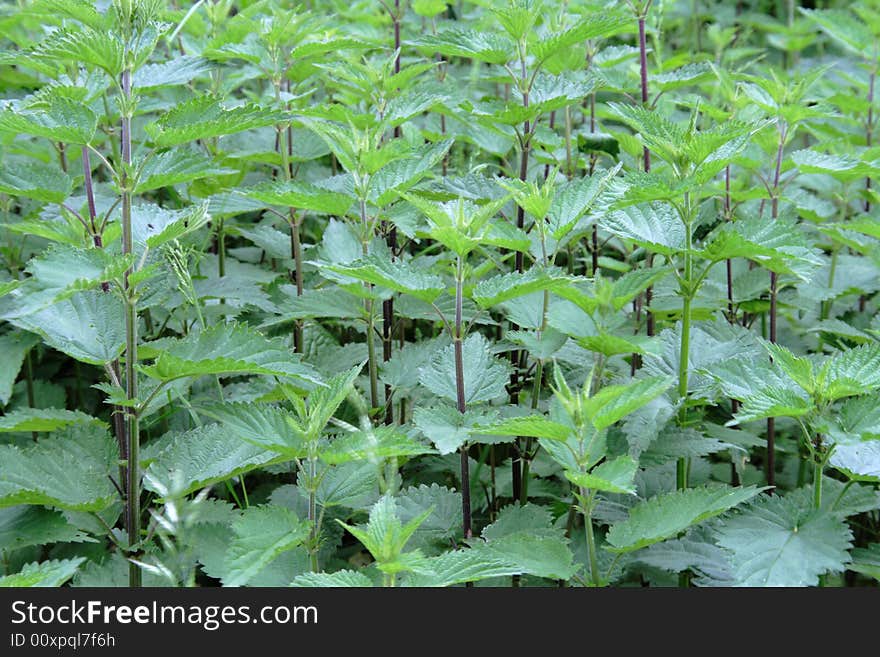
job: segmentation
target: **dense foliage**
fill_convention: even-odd
[[[880,62],[880,3],[680,0],[198,0],[21,0],[0,5],[0,406],[0,585],[451,586],[872,585],[880,576],[880,206],[875,83]]]

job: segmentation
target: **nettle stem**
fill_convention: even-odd
[[[869,150],[872,147],[874,123],[873,108],[877,68],[875,67],[870,71],[869,78],[867,101],[868,105],[866,123],[866,146]],[[866,192],[870,192],[872,187],[872,180],[869,175],[865,180],[865,186]],[[864,208],[866,213],[871,210],[870,196],[865,201]]]
[[[127,469],[126,508],[129,552],[136,552],[139,544],[141,523],[140,514],[139,421],[137,410],[129,408],[127,414]],[[128,67],[122,74],[121,83],[124,102],[121,124],[121,153],[123,166],[121,175],[122,205],[122,254],[132,254],[132,231],[131,182],[129,178],[131,163],[131,71]],[[126,394],[128,399],[136,399],[138,394],[136,366],[137,360],[137,303],[133,288],[128,281],[133,269],[129,268],[124,275],[126,337],[125,358],[126,382]],[[141,587],[141,572],[138,565],[129,563],[129,586]]]
[[[514,443],[514,453],[512,461],[512,493],[514,501],[522,498],[523,478],[523,456],[522,437],[517,436]],[[521,150],[519,172],[519,179],[523,182],[527,181],[530,151],[531,123],[527,119],[523,124],[520,142]],[[519,377],[518,373],[521,363],[522,353],[515,349],[510,354],[512,368],[509,400],[512,405],[519,405]],[[525,46],[521,44],[519,49],[520,55],[520,89],[523,108],[528,108],[530,103],[527,64],[525,54]],[[515,272],[523,273],[524,263],[524,255],[522,251],[517,250],[515,254]],[[525,211],[521,206],[517,204],[516,213],[516,225],[521,231],[524,227]],[[511,324],[511,330],[518,330],[518,325]]]
[[[454,351],[457,410],[462,414],[466,414],[466,397],[463,360],[463,328],[462,315],[464,264],[461,256],[458,256],[456,266],[456,286],[454,332],[453,339]],[[472,526],[469,463],[468,458],[468,447],[465,443],[460,449],[460,468],[462,503],[462,519],[463,535],[466,540],[472,537]]]
[[[771,219],[775,221],[778,217],[779,203],[779,186],[784,149],[788,133],[788,126],[782,121],[779,125],[780,136],[777,149],[771,199]],[[775,487],[775,418],[771,417],[767,419],[767,444],[766,477],[768,486]],[[777,309],[778,287],[778,276],[776,272],[770,272],[769,341],[775,344],[777,340]]]
[[[377,363],[374,336],[375,329],[374,314],[374,301],[372,297],[373,284],[365,283],[368,295],[364,302],[367,319],[366,337],[368,353],[368,367],[370,383],[370,395],[371,409],[379,409]],[[368,220],[365,200],[362,196],[359,202],[360,216],[363,230],[362,253],[365,258],[368,254],[368,242],[371,231]]]
[[[391,359],[393,351],[394,305],[394,299],[391,297],[383,301],[383,319],[382,330],[383,362],[387,362]],[[394,65],[394,73],[399,75],[401,68],[401,13],[400,0],[395,0],[394,6],[393,19],[394,46],[396,54]],[[393,260],[397,257],[398,243],[396,226],[393,222],[382,227],[387,234],[386,241]],[[384,390],[385,411],[384,420],[385,424],[390,425],[394,423],[394,411],[391,386],[385,383]],[[401,138],[401,126],[396,126],[393,131],[394,139]]]
[[[291,256],[294,262],[294,270],[288,273],[291,280],[295,285],[297,297],[303,295],[303,280],[301,254],[300,232],[302,217],[297,215],[297,209],[292,207],[288,209],[288,224],[290,232],[290,248]],[[293,160],[293,132],[292,125],[288,124],[285,128],[278,128],[278,149],[281,156],[283,174],[286,181],[292,180],[294,173]],[[303,321],[298,319],[294,321],[293,338],[295,353],[303,353]],[[290,82],[286,78],[284,82],[275,82],[276,100],[280,105],[281,99],[281,89],[282,83],[286,91],[290,92]]]
[[[693,248],[692,213],[689,194],[685,194],[683,223],[685,228],[684,270],[682,284],[682,310],[679,363],[678,370],[678,393],[680,400],[679,419],[679,426],[685,426],[687,421],[688,382],[689,374],[689,357],[691,318],[691,305],[694,294],[693,261]],[[676,488],[682,490],[688,488],[688,475],[689,463],[687,458],[681,458],[677,460],[676,477]]]
[[[596,587],[601,587],[601,579],[599,566],[592,517],[593,494],[588,496],[588,490],[582,487],[580,489],[581,497],[585,506],[583,510],[584,516],[585,541],[587,549],[591,580],[592,584]]]

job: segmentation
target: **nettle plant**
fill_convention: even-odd
[[[876,87],[880,12],[875,2],[831,3],[823,10],[776,2],[705,3],[596,0],[399,0],[371,3],[281,0],[28,0],[0,10],[0,350],[0,586],[806,586],[875,585],[880,573],[880,353]]]

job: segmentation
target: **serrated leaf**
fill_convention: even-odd
[[[482,32],[474,30],[456,28],[444,30],[434,35],[424,35],[412,43],[427,52],[440,54],[449,57],[466,57],[493,64],[505,64],[513,54],[513,44],[507,39],[490,32]]]
[[[414,587],[446,587],[496,577],[510,576],[524,573],[523,567],[504,556],[491,553],[485,549],[453,550],[422,561],[414,568],[414,572],[405,579],[403,585]]]
[[[783,387],[766,387],[744,398],[743,403],[731,424],[736,424],[771,417],[800,417],[806,415],[812,411],[814,407],[811,401],[799,391]]]
[[[672,537],[691,526],[720,514],[758,495],[763,490],[755,487],[732,488],[725,486],[714,486],[689,489],[660,494],[631,508],[627,519],[612,526],[606,537],[610,550],[614,552],[630,552]]]
[[[430,447],[419,443],[410,438],[395,427],[384,426],[356,432],[339,437],[332,441],[329,446],[318,451],[321,460],[329,464],[334,465],[352,461],[362,461],[379,464],[390,458],[405,457],[434,453]]]
[[[305,435],[293,424],[288,421],[291,417],[290,413],[275,406],[243,402],[205,406],[198,409],[199,414],[206,416],[218,422],[237,437],[258,447],[265,448],[284,455],[288,458],[305,458],[308,454],[308,447],[305,440]]]
[[[63,409],[47,408],[36,409],[32,408],[19,408],[7,413],[0,418],[0,433],[17,432],[52,432],[75,424],[87,424],[104,425],[101,421],[83,412]]]
[[[317,588],[368,587],[374,586],[373,582],[364,574],[356,571],[348,570],[342,570],[331,573],[305,573],[296,577],[292,582],[292,586]]]
[[[473,433],[489,435],[503,435],[542,438],[550,440],[566,441],[574,431],[568,426],[542,416],[534,415],[530,416],[506,418],[476,429]]]
[[[828,462],[831,466],[840,470],[853,480],[861,481],[880,482],[880,440],[875,439],[841,444],[836,444]]]
[[[624,455],[601,464],[588,473],[582,472],[565,471],[566,478],[575,485],[584,489],[601,491],[611,493],[636,495],[636,490],[633,481],[639,465],[630,456]]]
[[[667,390],[672,384],[672,378],[659,376],[646,378],[627,384],[606,386],[602,388],[584,404],[584,411],[596,429],[600,430],[610,426],[641,407]]]
[[[485,551],[488,556],[493,556],[519,569],[521,573],[526,573],[539,577],[562,580],[569,580],[579,568],[574,563],[573,555],[565,539],[556,537],[531,535],[523,532],[519,532],[504,536],[472,549]]]
[[[484,411],[468,411],[463,414],[451,405],[445,404],[430,407],[417,406],[413,413],[413,422],[420,432],[432,442],[441,454],[450,454],[469,442],[472,434],[479,433],[474,429],[479,426],[486,416]]]
[[[822,392],[825,397],[830,400],[866,393],[880,388],[880,342],[856,347],[834,355],[829,360],[822,369],[820,375],[823,381]]]
[[[235,169],[224,168],[216,165],[210,157],[196,150],[183,148],[156,153],[142,164],[139,172],[138,181],[133,193],[139,195],[145,192],[209,177],[225,175],[236,173]]]
[[[325,265],[327,269],[353,278],[398,292],[408,294],[427,303],[431,303],[444,291],[445,287],[441,278],[435,275],[422,272],[417,270],[409,263],[399,260],[395,260],[375,254],[344,265],[339,264]]]
[[[309,522],[302,521],[290,510],[281,506],[268,505],[251,507],[244,510],[241,516],[232,523],[233,537],[225,556],[225,573],[222,579],[224,586],[240,586],[246,584],[279,555],[299,545],[308,537],[310,530]]]
[[[211,218],[207,211],[208,205],[203,204],[178,210],[171,210],[150,205],[144,205],[133,208],[133,221],[137,221],[132,229],[134,242],[154,249],[198,230],[207,224]]]
[[[735,585],[743,586],[815,586],[820,575],[829,572],[841,572],[848,561],[852,535],[846,523],[831,513],[795,503],[787,496],[762,496],[762,497],[725,520],[718,530],[718,544],[731,552],[731,562]]]
[[[61,513],[37,506],[21,505],[0,509],[0,550],[11,551],[31,546],[70,542],[97,542],[67,521]]]
[[[188,431],[165,434],[154,448],[155,457],[145,471],[145,488],[161,494],[161,489],[173,491],[181,496],[269,464],[286,460],[275,452],[248,442],[219,424],[210,424]]]
[[[31,447],[21,449],[12,445],[0,445],[0,508],[21,504],[38,504],[78,511],[100,511],[113,503],[117,495],[109,476],[118,476],[118,446],[102,428],[91,426],[76,426],[42,439]]]
[[[377,470],[374,464],[362,462],[352,462],[332,467],[325,473],[320,482],[317,493],[317,501],[321,506],[328,507],[340,506],[354,508],[362,508],[379,497],[379,483],[377,475]]]
[[[111,77],[117,77],[123,70],[125,47],[117,36],[104,30],[98,30],[88,27],[58,29],[40,43],[33,53],[36,58],[71,63],[71,62],[87,64],[103,69]]]
[[[380,206],[388,204],[423,178],[441,161],[453,144],[453,140],[445,140],[434,144],[427,144],[414,150],[404,158],[396,159],[378,170],[370,177],[368,195],[370,201]]]
[[[245,196],[269,205],[277,205],[300,210],[308,210],[317,213],[340,216],[344,216],[354,200],[347,195],[322,188],[305,182],[291,180],[285,181],[268,182],[242,191]]]
[[[183,102],[164,114],[156,121],[145,126],[145,130],[157,147],[168,147],[192,141],[212,138],[281,123],[289,119],[289,115],[285,112],[265,108],[252,104],[229,108],[222,105],[219,98],[209,94]]]
[[[61,169],[56,166],[32,160],[18,159],[12,159],[4,162],[0,170],[0,191],[15,196],[20,196],[50,203],[61,203],[69,196],[72,190],[72,181]]]
[[[267,338],[254,330],[242,325],[221,324],[179,339],[163,342],[153,365],[143,367],[142,371],[147,375],[161,381],[169,381],[185,377],[211,375],[226,376],[248,374],[258,374],[290,377],[312,383],[319,383],[319,378],[312,368],[302,363],[290,350],[281,338]]]
[[[429,514],[413,535],[409,545],[414,548],[428,548],[445,549],[453,539],[461,534],[461,493],[432,483],[430,486],[424,485],[411,486],[402,490],[396,497],[399,518],[405,523],[429,510]]]
[[[60,587],[72,577],[86,560],[84,556],[60,560],[51,560],[38,563],[28,563],[17,573],[0,577],[0,587]]]
[[[78,101],[60,96],[49,96],[49,99],[27,103],[8,105],[0,113],[0,132],[6,132],[13,135],[26,134],[45,138],[58,142],[73,144],[88,144],[93,138],[97,125],[97,117],[88,106]]]
[[[565,274],[561,269],[554,267],[533,267],[525,272],[511,272],[480,281],[474,288],[472,295],[477,304],[483,308],[488,308],[512,299],[539,291],[548,291],[552,292],[570,286],[573,279]]]
[[[605,215],[600,222],[602,227],[618,237],[628,239],[657,253],[671,257],[685,248],[685,229],[675,209],[669,204],[658,202],[636,205],[615,210]]]
[[[11,331],[0,336],[0,351],[3,355],[0,365],[0,406],[5,406],[9,401],[13,392],[13,386],[20,371],[26,355],[40,340],[34,335],[18,331]]]
[[[464,393],[465,404],[470,404],[492,400],[505,392],[505,387],[509,379],[509,370],[507,364],[492,356],[488,341],[480,333],[469,335],[462,345]],[[436,353],[429,363],[421,369],[420,383],[433,393],[445,399],[456,402],[457,398],[456,380],[454,362],[454,344]]]
[[[97,291],[85,291],[31,314],[9,320],[16,326],[40,335],[47,344],[79,361],[97,365],[101,365],[112,362],[120,356],[125,346],[125,325],[123,304],[117,296]]]
[[[188,55],[182,55],[165,62],[146,64],[135,71],[132,77],[132,85],[137,89],[184,85],[193,80],[210,72],[211,66],[209,62],[200,57]]]

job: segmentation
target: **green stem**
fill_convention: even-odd
[[[139,417],[136,409],[130,408],[127,415],[127,469],[126,506],[128,529],[128,544],[130,552],[136,552],[139,544],[141,523],[140,512]],[[122,254],[133,254],[131,182],[128,178],[131,161],[131,69],[122,72],[121,87],[124,98],[120,135],[123,170],[121,176],[122,202]],[[128,399],[136,399],[138,394],[136,366],[137,362],[137,311],[134,290],[128,281],[133,269],[129,268],[124,274],[126,345],[125,349],[126,393]],[[129,563],[129,586],[134,588],[141,587],[141,570],[135,563]]]
[[[584,526],[591,580],[595,587],[601,587],[601,580],[596,548],[591,508],[592,508],[592,495],[588,497],[586,489],[581,488],[580,491],[582,497],[588,505],[584,510]]]
[[[34,386],[33,363],[32,355],[30,350],[27,351],[25,358],[26,390],[28,405],[31,408],[35,408],[35,393]],[[38,439],[38,432],[34,431],[32,434],[32,438],[35,443]]]
[[[691,320],[691,305],[694,292],[691,288],[693,281],[693,274],[692,233],[690,203],[689,196],[685,196],[685,210],[686,214],[684,218],[686,243],[684,257],[684,266],[682,312],[678,377],[678,390],[681,406],[679,410],[679,426],[684,426],[687,418],[688,378],[689,355]],[[688,459],[680,458],[677,463],[676,474],[676,486],[680,491],[688,487]]]

